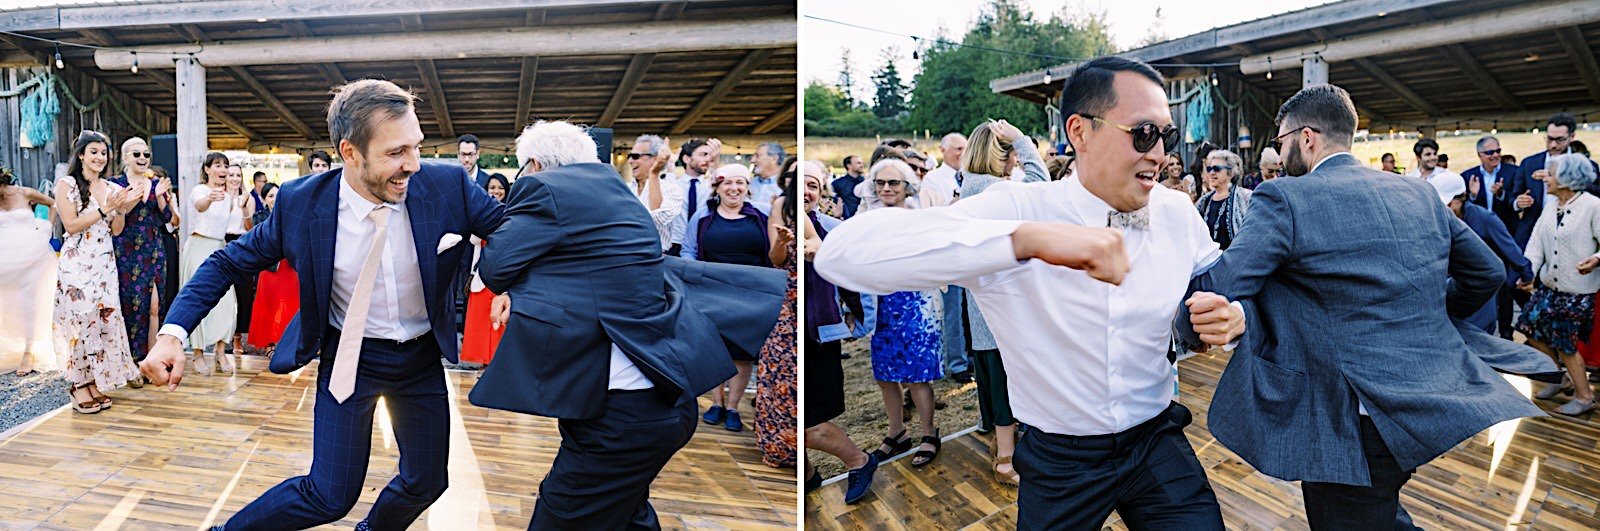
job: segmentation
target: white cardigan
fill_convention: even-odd
[[[1577,271],[1577,264],[1591,256],[1600,257],[1600,198],[1586,193],[1578,193],[1569,203],[1560,206],[1556,201],[1547,201],[1525,250],[1525,255],[1532,263],[1532,268],[1544,285],[1561,292],[1572,294],[1593,294],[1600,290],[1600,269],[1584,276]],[[1561,215],[1560,226],[1557,219],[1558,211]]]

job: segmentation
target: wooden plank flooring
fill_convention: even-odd
[[[63,410],[0,441],[0,529],[88,530],[93,529],[194,529],[220,522],[281,480],[307,472],[310,462],[316,364],[297,375],[268,374],[264,358],[247,357],[238,376],[189,376],[177,392],[124,389],[110,393],[116,402],[112,409],[90,416]],[[473,407],[466,399],[477,376],[453,371],[447,374],[452,395],[451,488],[411,529],[525,529],[530,519],[539,486],[559,446],[555,420]],[[665,528],[792,529],[797,525],[794,468],[774,469],[762,464],[752,431],[736,433],[701,424],[689,445],[679,452],[653,485],[652,501]],[[374,449],[361,501],[346,519],[325,528],[350,529],[364,517],[379,493],[396,472],[398,453],[380,420],[374,428]]]
[[[1592,415],[1577,419],[1559,416],[1530,419],[1477,435],[1420,469],[1402,492],[1402,503],[1424,529],[1482,529],[1559,530],[1600,529],[1600,416]],[[917,530],[1014,529],[1016,524],[1015,490],[994,482],[989,466],[991,436],[972,433],[948,441],[936,463],[922,469],[911,468],[906,457],[880,467],[871,495],[855,506],[842,503],[844,481],[832,483],[807,496],[804,510],[807,529],[912,529]],[[1182,402],[1194,411],[1196,419],[1185,431],[1217,494],[1225,522],[1230,529],[1249,530],[1267,529],[1308,530],[1299,485],[1262,475],[1216,441],[1206,426],[1209,402],[1229,355],[1215,351],[1179,362]],[[1496,465],[1490,437],[1503,430],[1503,454]],[[1126,530],[1114,513],[1105,529]],[[1538,402],[1548,411],[1560,402]]]

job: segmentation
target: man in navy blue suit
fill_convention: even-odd
[[[581,128],[564,122],[538,122],[520,135],[517,152],[526,170],[510,191],[506,222],[489,239],[477,270],[487,288],[500,295],[490,314],[507,328],[499,351],[469,396],[474,405],[557,418],[562,437],[560,450],[540,487],[530,529],[658,529],[660,525],[648,501],[650,483],[676,452],[686,444],[696,428],[696,397],[734,375],[726,344],[757,352],[774,326],[787,286],[787,275],[779,269],[693,262],[663,255],[659,233],[648,212],[612,167],[598,160],[594,142]]]
[[[466,235],[487,237],[501,225],[505,209],[469,180],[459,164],[421,164],[418,147],[424,138],[414,111],[415,96],[388,81],[360,80],[338,88],[328,110],[329,132],[345,167],[285,183],[275,212],[265,223],[206,260],[178,296],[142,369],[153,382],[176,389],[184,374],[183,340],[232,285],[286,258],[300,274],[301,312],[287,329],[270,363],[271,371],[284,374],[319,358],[311,472],[278,484],[229,519],[225,529],[303,529],[339,520],[351,510],[361,493],[370,451],[373,414],[379,397],[386,397],[400,451],[399,475],[387,485],[357,529],[404,529],[446,490],[450,413],[440,356],[456,362],[457,350],[451,284],[461,260]]]
[[[1518,187],[1514,183],[1520,179],[1520,169],[1517,165],[1503,162],[1502,149],[1497,137],[1485,136],[1476,141],[1476,150],[1481,164],[1461,173],[1468,195],[1467,201],[1488,210],[1503,225],[1503,231],[1509,235],[1518,224],[1517,214],[1511,205],[1514,197],[1510,191]],[[1512,299],[1517,296],[1513,285],[1507,285],[1493,299],[1495,307],[1495,323],[1498,327],[1500,337],[1511,339]],[[1481,236],[1491,228],[1482,226],[1474,226],[1474,230]],[[1468,221],[1478,216],[1462,217]],[[1516,257],[1521,257],[1520,245]]]

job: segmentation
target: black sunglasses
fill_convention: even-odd
[[[1299,132],[1305,129],[1309,129],[1320,134],[1322,132],[1315,127],[1307,125],[1298,127],[1274,138],[1269,142],[1275,151],[1282,153],[1283,139]]]
[[[878,180],[874,180],[874,183],[878,186],[899,187],[907,182],[903,180],[884,180],[880,179]]]
[[[637,153],[628,153],[628,160],[636,160],[649,155],[646,154]]]
[[[151,153],[147,151],[143,152],[136,151],[134,152],[130,152],[130,157],[145,158],[149,158],[151,155]]]
[[[1230,171],[1234,168],[1231,166],[1205,166],[1203,171],[1216,173],[1219,172]]]
[[[1493,156],[1497,156],[1501,154],[1502,149],[1496,149],[1480,151],[1480,155]]]
[[[1152,122],[1145,122],[1129,127],[1110,122],[1102,118],[1080,112],[1078,115],[1103,124],[1109,125],[1130,134],[1135,151],[1146,153],[1153,149],[1157,141],[1162,141],[1165,152],[1171,153],[1177,146],[1180,131],[1178,127],[1170,124],[1164,127],[1159,127]]]

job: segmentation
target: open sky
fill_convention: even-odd
[[[916,61],[910,57],[915,42],[909,37],[860,29],[809,18],[807,15],[908,35],[932,38],[942,29],[947,38],[958,41],[987,2],[983,0],[804,0],[801,5],[801,69],[803,82],[818,80],[832,84],[838,79],[841,51],[849,49],[857,82],[857,98],[870,99],[870,74],[882,61],[882,49],[891,46],[898,47],[901,74],[908,82],[916,71]],[[1129,48],[1151,33],[1158,7],[1161,12],[1161,31],[1169,38],[1176,38],[1215,28],[1327,3],[1327,0],[1278,0],[1271,2],[1228,0],[1195,1],[1191,0],[1023,0],[1038,20],[1048,20],[1051,14],[1065,9],[1072,14],[1103,13],[1112,33],[1113,41],[1121,50]]]

